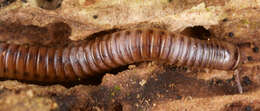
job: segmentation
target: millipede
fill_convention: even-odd
[[[148,61],[154,61],[181,66],[216,69],[223,70],[235,70],[238,66],[240,62],[240,53],[239,48],[235,45],[224,41],[214,40],[202,40],[175,33],[157,29],[135,29],[131,30],[124,30],[105,35],[102,37],[98,37],[92,40],[87,43],[72,47],[56,48],[50,48],[38,46],[31,46],[2,43],[0,45],[0,78],[47,82],[64,81],[75,81],[79,78],[85,78],[100,73],[108,71],[115,68],[137,62]]]

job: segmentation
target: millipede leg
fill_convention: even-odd
[[[239,93],[242,94],[243,93],[243,89],[241,84],[239,76],[239,72],[237,68],[234,72],[235,79],[238,89]]]

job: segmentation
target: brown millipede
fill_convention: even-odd
[[[86,44],[74,47],[56,48],[52,48],[31,46],[8,44],[4,43],[0,44],[0,77],[5,78],[24,80],[53,82],[58,81],[70,81],[107,71],[120,66],[130,64],[135,62],[150,61],[157,61],[165,63],[174,64],[182,66],[186,66],[202,68],[207,68],[225,70],[232,70],[237,68],[240,60],[240,55],[239,48],[235,45],[223,41],[211,40],[201,40],[157,29],[136,29],[134,30],[129,30],[121,31],[106,35],[103,37],[91,40]]]

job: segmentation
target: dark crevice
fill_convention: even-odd
[[[118,67],[107,72],[107,73],[112,74],[116,74],[125,70],[127,70],[129,65],[124,66]]]
[[[50,10],[54,10],[60,8],[63,0],[36,0],[38,7],[42,8],[43,9]]]
[[[106,35],[111,34],[115,32],[119,31],[121,30],[114,28],[116,29],[107,30],[101,31],[93,34],[86,38],[85,40],[90,41],[88,40],[93,40],[97,38],[101,38],[105,36]]]
[[[234,33],[232,32],[230,32],[229,31],[228,36],[232,38],[233,36],[234,38]]]
[[[93,15],[93,18],[96,19],[98,18],[98,15]]]
[[[34,81],[22,80],[16,80],[18,81],[24,83],[31,84],[35,84],[43,86],[46,86],[59,84],[67,88],[70,88],[80,84],[89,85],[96,85],[96,86],[100,84],[101,84],[103,76],[104,75],[98,74],[100,75],[86,77],[85,79],[82,79],[78,81],[58,81],[57,79],[57,82],[52,82],[48,83],[50,82]],[[1,81],[6,80],[15,80],[17,79],[5,79],[2,78],[0,79]]]
[[[17,0],[0,0],[0,8],[5,7],[12,3],[16,1]]]
[[[123,109],[122,110],[122,105],[119,103],[115,103],[113,107],[112,111],[122,111]]]
[[[103,72],[104,73],[95,74],[95,76],[91,76],[84,78],[86,79],[81,79],[80,81],[66,82],[59,82],[59,84],[61,84],[68,88],[73,87],[80,84],[89,85],[95,85],[97,86],[101,84],[102,82],[102,78],[103,78],[105,74],[113,74],[115,75],[126,70],[127,70],[129,65],[124,65],[126,66],[121,66],[111,70]],[[138,64],[140,63],[135,63]]]
[[[193,27],[188,27],[184,29],[181,33],[181,34],[191,37],[197,38],[202,40],[206,40],[211,37],[212,34],[211,34],[209,30],[206,29],[202,26],[195,26]]]

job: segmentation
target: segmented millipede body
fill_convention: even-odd
[[[165,63],[176,64],[182,66],[186,66],[202,68],[208,68],[226,70],[231,70],[236,68],[239,63],[240,57],[239,48],[233,44],[222,41],[212,40],[201,40],[157,29],[136,29],[134,30],[128,30],[116,32],[90,41],[86,44],[74,47],[56,48],[50,48],[42,47],[7,44],[4,43],[0,44],[0,78],[6,78],[23,80],[42,81],[50,82],[59,81],[70,81],[107,71],[117,67],[137,62],[146,61],[157,61]]]

